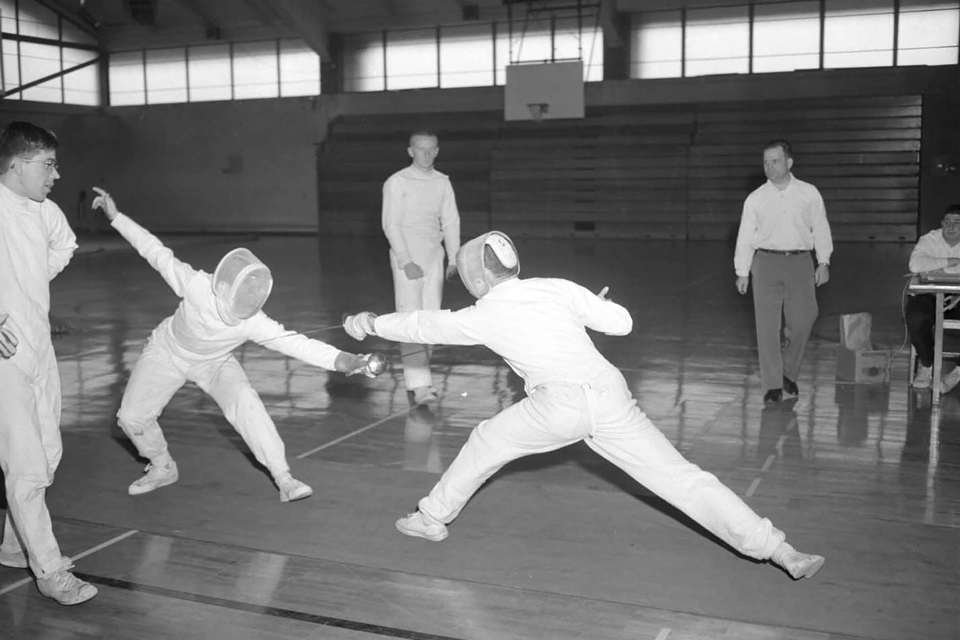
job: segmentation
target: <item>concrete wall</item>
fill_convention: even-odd
[[[0,120],[27,119],[54,129],[64,142],[59,155],[64,173],[51,197],[59,203],[77,227],[89,222],[81,219],[80,192],[97,183],[113,192],[122,208],[151,229],[161,231],[315,231],[317,227],[317,181],[315,155],[326,134],[327,123],[338,115],[493,110],[503,109],[503,88],[488,87],[446,90],[419,90],[387,93],[339,94],[318,97],[107,108],[99,110],[12,101],[0,101]],[[958,67],[942,67],[821,71],[747,76],[726,76],[650,81],[624,80],[586,84],[586,106],[632,105],[761,100],[851,95],[889,95],[922,94],[932,87],[958,83]]]

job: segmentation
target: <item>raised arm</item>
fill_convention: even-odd
[[[75,251],[78,247],[75,235],[68,223],[65,216],[59,206],[48,200],[44,202],[41,211],[49,234],[48,249],[48,278],[51,280],[64,269],[71,259]]]
[[[565,281],[559,284],[567,289],[565,293],[566,298],[574,308],[584,326],[596,331],[610,335],[620,336],[629,334],[632,330],[633,325],[631,315],[625,308],[606,297],[609,288],[605,287],[596,295],[587,289],[572,282]]]
[[[394,341],[423,344],[474,345],[483,343],[470,328],[475,321],[476,307],[470,307],[454,312],[447,310],[439,310],[399,312],[378,316],[370,312],[362,312],[345,318],[344,328],[350,336],[360,341],[370,334]]]
[[[158,271],[178,297],[183,297],[187,283],[198,273],[191,266],[177,259],[171,250],[152,234],[125,215],[119,212],[113,200],[107,192],[97,187],[92,188],[98,195],[92,203],[94,209],[101,208],[113,227],[125,238],[152,267]]]

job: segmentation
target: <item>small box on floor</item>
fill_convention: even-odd
[[[889,382],[890,354],[889,350],[864,350],[856,351],[848,349],[842,345],[837,346],[837,368],[836,377],[839,382],[881,384]]]

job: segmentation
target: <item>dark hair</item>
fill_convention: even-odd
[[[764,146],[763,151],[776,148],[781,148],[786,158],[793,158],[792,146],[789,142],[783,139],[776,139],[769,142]]]
[[[60,145],[56,135],[51,131],[28,122],[16,121],[7,125],[0,133],[0,172],[6,172],[14,159],[22,156],[33,155],[39,152],[55,149]]]
[[[428,130],[417,130],[412,133],[409,137],[409,143],[412,145],[413,138],[420,137],[430,137],[436,139],[439,143],[439,137],[435,132]]]
[[[484,245],[484,265],[496,278],[505,278],[519,274],[519,266],[507,267],[502,264],[493,248],[488,245]]]
[[[960,215],[960,204],[955,203],[948,206],[943,215],[943,219],[948,215],[954,214],[955,215]]]

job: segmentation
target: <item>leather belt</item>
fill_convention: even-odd
[[[758,248],[757,251],[773,254],[780,255],[788,256],[792,255],[809,254],[811,250],[779,250],[762,248]]]

